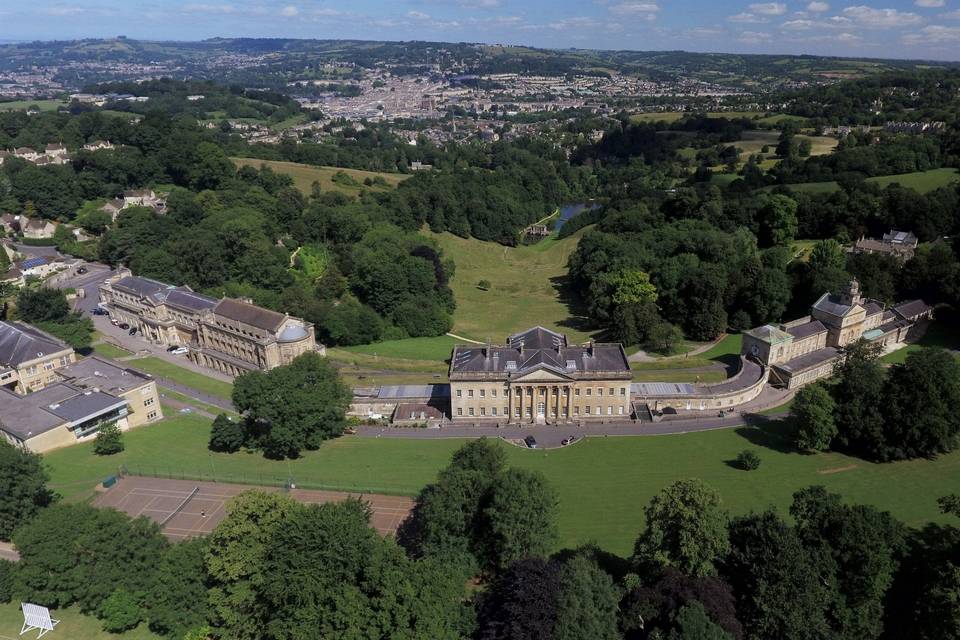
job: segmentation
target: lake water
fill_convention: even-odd
[[[561,206],[559,216],[554,225],[554,232],[558,232],[567,221],[585,211],[599,207],[598,203],[590,202],[585,203],[574,203]]]

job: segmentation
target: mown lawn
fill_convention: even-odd
[[[25,110],[32,106],[36,106],[41,111],[55,111],[61,106],[67,106],[69,103],[59,100],[20,100],[18,101],[0,102],[0,111],[4,111]]]
[[[905,362],[908,355],[924,347],[940,347],[945,349],[954,350],[960,349],[960,328],[944,321],[934,321],[920,340],[883,356],[880,361],[887,364],[899,364]]]
[[[121,358],[133,355],[131,352],[111,344],[107,343],[100,343],[93,345],[93,352],[98,355],[108,358]]]
[[[62,610],[55,610],[51,612],[52,619],[61,621],[46,637],[53,639],[83,640],[161,640],[161,636],[152,633],[144,626],[119,635],[103,631],[100,622],[94,617],[81,614],[75,606]],[[17,638],[23,622],[23,618],[19,602],[0,605],[0,639]],[[22,637],[33,639],[38,632],[33,631]]]
[[[395,186],[411,176],[403,174],[384,173],[333,167],[324,167],[291,162],[275,161],[269,161],[247,158],[231,158],[239,166],[251,166],[258,168],[264,163],[278,173],[283,173],[292,176],[296,187],[307,196],[311,193],[313,181],[318,181],[323,191],[339,191],[348,195],[356,195],[365,190],[382,190],[382,187],[368,187],[362,184],[365,178],[382,177],[391,187]],[[340,171],[353,178],[358,184],[352,185],[334,182],[332,178]]]
[[[338,348],[337,351],[355,354],[362,354],[380,357],[414,360],[428,360],[442,363],[449,358],[453,347],[460,341],[448,336],[438,336],[386,341],[372,344]]]
[[[612,553],[627,554],[643,522],[643,509],[654,494],[677,479],[699,477],[720,492],[727,508],[736,515],[773,506],[785,513],[794,491],[818,483],[852,501],[874,504],[913,526],[946,519],[937,510],[936,497],[960,491],[960,452],[934,459],[878,465],[834,453],[810,455],[795,452],[784,442],[785,422],[762,428],[751,427],[670,436],[590,438],[563,450],[534,451],[505,446],[510,464],[542,472],[559,494],[561,546],[595,542]],[[463,440],[451,439],[413,440],[348,437],[335,440],[295,461],[270,461],[255,453],[211,454],[206,449],[210,421],[193,416],[181,416],[125,434],[126,451],[110,458],[96,457],[88,443],[44,455],[55,488],[71,500],[83,499],[97,482],[124,464],[129,468],[162,473],[227,476],[239,482],[281,482],[291,474],[299,485],[412,494],[434,478]],[[746,447],[758,452],[763,462],[758,470],[744,473],[728,463]]]
[[[232,384],[206,376],[176,365],[153,356],[126,361],[130,367],[143,371],[157,377],[163,377],[212,395],[230,400],[232,392]]]
[[[474,340],[485,341],[488,337],[495,343],[501,343],[509,335],[537,325],[566,334],[571,342],[585,341],[591,334],[584,326],[584,319],[576,316],[561,295],[567,274],[567,261],[585,230],[581,230],[567,238],[553,241],[543,249],[537,249],[538,245],[507,247],[496,243],[462,238],[449,233],[431,234],[439,243],[445,254],[456,261],[456,269],[451,285],[457,302],[452,333]],[[491,282],[490,290],[482,290],[477,285],[482,279]]]

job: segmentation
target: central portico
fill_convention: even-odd
[[[599,344],[569,345],[565,336],[541,327],[536,327],[509,337],[504,345],[458,345],[454,348],[450,365],[451,415],[454,421],[556,424],[585,421],[629,419],[631,414],[630,391],[631,374],[625,353],[620,344]]]

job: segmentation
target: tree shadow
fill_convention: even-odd
[[[741,416],[747,426],[736,428],[734,433],[756,446],[782,453],[804,454],[804,452],[793,445],[792,440],[793,427],[789,420],[772,420],[768,417],[757,414],[746,413]]]
[[[568,276],[555,276],[550,279],[551,285],[557,293],[559,299],[567,308],[570,315],[556,323],[560,326],[587,333],[593,333],[598,339],[607,339],[607,331],[599,329],[587,313],[586,306],[578,291],[573,287]]]

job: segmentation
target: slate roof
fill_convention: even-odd
[[[223,298],[213,309],[214,313],[229,319],[272,332],[276,331],[287,317],[283,314],[235,299]]]
[[[813,320],[803,324],[788,328],[786,331],[797,340],[803,339],[813,335],[828,331],[826,328],[819,320]]]
[[[602,372],[629,373],[629,364],[620,344],[569,345],[564,335],[539,327],[510,336],[506,345],[491,346],[471,345],[457,345],[454,349],[451,365],[451,373],[487,373],[515,375],[541,368],[546,368],[565,375]]]
[[[20,322],[0,321],[0,364],[16,368],[23,363],[45,356],[71,349],[66,343],[34,327]]]
[[[813,308],[833,316],[842,317],[846,316],[856,305],[849,305],[841,302],[842,298],[837,295],[829,293],[825,293],[814,303]]]
[[[774,365],[774,367],[792,374],[796,374],[826,363],[839,357],[840,351],[833,347],[826,347],[794,358],[786,362]]]
[[[100,391],[81,391],[55,404],[48,405],[46,409],[66,422],[75,423],[80,423],[118,408],[126,406],[126,400]]]
[[[926,314],[930,312],[931,307],[922,300],[918,300],[906,301],[894,306],[893,311],[897,314],[906,319],[912,320],[918,317]]]
[[[197,312],[213,308],[218,304],[215,299],[181,288],[177,288],[158,295],[165,296],[164,301],[171,306],[178,307],[190,311]]]
[[[128,276],[118,280],[112,284],[113,287],[143,297],[148,297],[165,290],[175,289],[175,286],[147,278],[136,276]]]
[[[63,424],[64,420],[43,408],[42,405],[64,399],[70,394],[64,395],[64,385],[51,385],[40,391],[23,396],[18,395],[0,386],[0,424],[5,431],[23,440],[42,434]]]
[[[57,370],[57,374],[74,386],[85,389],[91,389],[96,388],[114,394],[121,394],[142,386],[152,380],[152,378],[132,368],[120,366],[114,363],[95,356],[91,356],[68,366]]]
[[[884,307],[879,303],[873,300],[869,300],[864,306],[866,313],[866,317],[869,317],[884,311]]]

